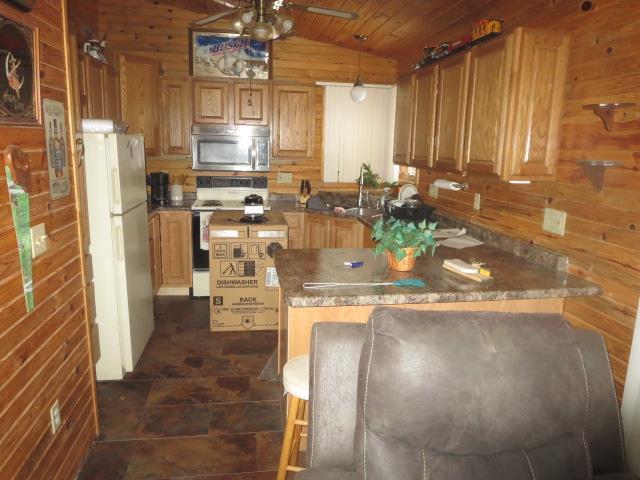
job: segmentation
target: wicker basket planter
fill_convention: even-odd
[[[415,252],[418,248],[412,247],[403,249],[405,251],[406,255],[402,260],[398,261],[394,253],[388,250],[385,251],[386,256],[389,267],[393,270],[405,272],[410,271],[414,268],[416,260]]]

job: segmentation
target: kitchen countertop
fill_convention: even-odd
[[[281,250],[276,254],[275,264],[284,300],[291,307],[413,304],[555,298],[577,296],[599,295],[603,291],[598,285],[569,274],[565,271],[550,269],[503,250],[486,245],[459,250],[439,246],[434,256],[426,255],[419,257],[412,272],[396,272],[387,268],[385,255],[375,257],[371,249]],[[466,261],[475,258],[485,262],[491,271],[493,279],[479,283],[442,269],[443,259],[461,258]],[[403,278],[420,278],[426,282],[426,287],[367,287],[308,290],[302,288],[303,282],[387,282]],[[353,269],[343,266],[344,261],[364,261],[364,267]]]
[[[148,212],[149,216],[161,211],[190,211],[191,207],[195,200],[195,198],[184,198],[183,202],[177,202],[169,203],[168,205],[162,206],[156,203],[152,203],[149,199],[147,202]]]

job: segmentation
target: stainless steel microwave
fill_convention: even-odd
[[[193,170],[255,171],[269,171],[270,149],[270,128],[262,126],[215,126],[196,124],[192,126],[192,150]]]

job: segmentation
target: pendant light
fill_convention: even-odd
[[[361,65],[360,58],[361,60],[361,54],[359,50],[358,55],[358,72],[356,80],[353,85],[350,94],[351,97],[354,102],[361,102],[365,100],[367,92],[360,75]],[[357,40],[362,42],[367,40],[367,36],[363,35],[356,35],[353,37]]]

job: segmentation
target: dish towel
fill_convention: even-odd
[[[208,251],[209,249],[209,224],[212,213],[200,212],[200,249]]]

